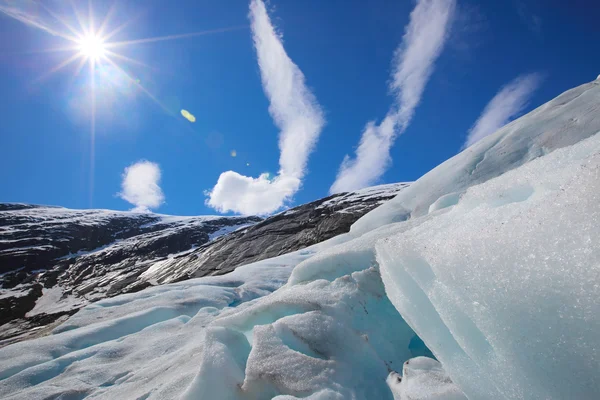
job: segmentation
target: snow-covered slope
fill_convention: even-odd
[[[436,168],[385,205],[361,218],[349,232],[302,250],[244,266],[227,275],[194,279],[100,301],[79,311],[49,336],[0,348],[0,398],[62,398],[201,399],[403,399],[407,396],[419,399],[600,399],[600,386],[596,376],[600,366],[600,246],[597,241],[600,218],[600,81],[571,90]],[[442,365],[415,357],[431,355],[432,350]]]
[[[193,217],[178,217],[154,214],[111,211],[107,210],[72,210],[60,207],[35,206],[23,204],[0,204],[0,338],[13,337],[25,332],[37,333],[37,329],[75,311],[91,301],[142,289],[150,284],[138,278],[154,263],[188,252],[229,231],[258,222],[260,218],[207,216]]]
[[[7,272],[0,276],[0,339],[20,340],[31,334],[38,335],[46,331],[44,327],[66,317],[90,302],[124,293],[135,292],[151,286],[202,276],[224,274],[241,265],[297,250],[346,232],[359,217],[391,198],[407,187],[407,182],[373,187],[350,193],[342,193],[296,207],[262,221],[256,217],[183,217],[102,210],[73,210],[57,207],[44,207],[19,204],[0,204],[0,269]]]

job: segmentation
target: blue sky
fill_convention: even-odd
[[[78,51],[38,52],[71,44],[47,30],[65,29],[37,2],[15,2],[0,0],[0,30],[0,171],[0,201],[61,205],[72,208],[104,208],[126,210],[140,205],[161,213],[187,215],[241,212],[271,212],[279,205],[301,204],[327,195],[332,190],[359,187],[369,184],[414,180],[461,150],[469,136],[485,135],[494,126],[530,110],[570,88],[595,79],[600,71],[600,55],[595,49],[600,40],[600,30],[596,22],[600,6],[592,1],[525,0],[511,1],[381,0],[370,2],[342,0],[272,0],[266,4],[267,15],[255,8],[253,20],[249,19],[249,1],[168,1],[148,0],[117,2],[107,30],[129,22],[111,41],[124,41],[223,29],[229,30],[171,40],[136,43],[114,50],[145,65],[112,58],[134,81],[99,60],[95,71],[96,93],[95,136],[92,153],[90,75],[87,65],[76,75],[77,61],[48,76],[50,70]],[[408,121],[399,117],[415,87],[414,73],[397,74],[407,50],[406,26],[431,35],[416,43],[437,43],[437,48],[415,52],[430,56],[415,68],[421,75],[422,89]],[[369,121],[374,121],[372,134],[379,138],[386,133],[380,122],[391,115],[388,165],[385,146],[367,156],[335,186],[344,156],[357,163],[355,151]],[[51,0],[42,3],[74,27],[78,25],[72,9]],[[112,2],[94,1],[96,28],[101,23]],[[289,154],[280,166],[279,137],[289,131]],[[159,165],[161,181],[152,163],[130,171],[123,188],[125,168],[143,159]],[[268,33],[271,26],[283,35],[283,53],[277,52],[277,36]],[[86,2],[74,2],[84,21],[88,22]],[[183,118],[179,111],[186,108],[197,118],[194,124]],[[476,123],[492,99],[504,88],[483,119]],[[426,18],[411,18],[411,12],[420,6]],[[266,47],[255,46],[254,37]],[[438,28],[440,37],[430,37]],[[279,97],[282,90],[292,96]],[[298,135],[309,137],[307,144]]]

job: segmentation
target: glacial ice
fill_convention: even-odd
[[[403,366],[402,375],[396,372],[391,372],[387,379],[387,383],[391,390],[394,396],[394,400],[468,400],[457,386],[452,381],[444,370],[439,362],[431,358],[425,357],[418,357],[406,361]]]
[[[184,281],[100,301],[81,310],[48,336],[0,348],[0,399],[84,398],[129,399],[386,399],[455,400],[502,399],[600,399],[600,250],[600,134],[600,84],[596,81],[572,90],[514,122],[431,171],[392,200],[356,222],[351,232],[296,252],[240,267],[228,275]]]
[[[597,242],[600,232],[600,134],[572,146],[559,150],[481,185],[470,187],[452,210],[401,235],[387,238],[375,245],[387,295],[409,324],[428,345],[469,399],[600,399],[600,247]]]

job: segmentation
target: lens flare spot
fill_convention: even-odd
[[[189,121],[193,123],[193,122],[197,121],[196,120],[195,116],[188,111],[184,109],[181,110],[181,115]]]
[[[233,157],[236,157],[237,155],[237,151],[235,150],[231,150],[230,154],[232,158]]]

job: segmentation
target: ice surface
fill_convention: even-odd
[[[393,399],[385,380],[388,373],[407,359],[428,352],[423,346],[414,346],[415,333],[403,320],[386,296],[377,267],[360,259],[354,260],[356,272],[284,286],[293,267],[334,245],[334,241],[239,268],[227,276],[196,279],[150,289],[97,302],[85,308],[55,330],[53,335],[8,346],[0,350],[0,397],[36,399],[68,394],[74,396],[92,395],[107,398],[217,398],[221,399],[292,398],[362,398]]]
[[[598,399],[600,395],[600,249],[597,242],[600,232],[600,134],[573,146],[559,150],[478,186],[470,187],[452,210],[405,233],[380,241],[376,247],[386,291],[395,306],[436,355],[455,382],[459,384],[470,399]]]
[[[181,395],[194,378],[200,361],[210,359],[210,353],[204,353],[205,348],[210,349],[216,339],[205,329],[214,320],[256,298],[269,294],[285,283],[292,267],[311,255],[310,250],[300,254],[291,254],[239,268],[228,276],[203,278],[148,289],[142,292],[115,297],[89,305],[56,329],[53,335],[34,340],[14,344],[0,349],[0,398],[27,399],[45,398],[62,395],[66,397],[80,398],[92,394],[97,397],[132,399],[143,397],[170,399]]]
[[[403,370],[402,375],[392,371],[387,378],[387,383],[391,390],[394,396],[394,400],[467,400],[467,398],[453,382],[444,370],[439,362],[433,359],[424,357],[418,357],[406,361],[403,366]]]
[[[441,165],[400,193],[390,206],[383,206],[359,220],[352,231],[306,249],[239,268],[228,275],[190,280],[100,301],[81,310],[46,337],[0,348],[0,399],[68,398],[145,399],[395,399],[464,399],[462,392],[470,399],[600,399],[600,247],[600,134],[600,85],[596,82],[571,90]],[[414,357],[433,355],[443,364]]]

